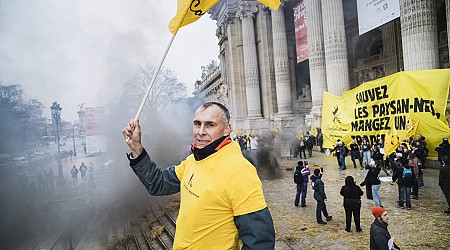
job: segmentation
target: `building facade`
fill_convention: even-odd
[[[449,0],[400,0],[400,17],[361,35],[358,31],[358,18],[356,0],[285,0],[278,10],[272,10],[260,4],[255,0],[222,0],[210,10],[211,18],[217,22],[217,31],[220,66],[195,83],[194,95],[202,97],[206,101],[217,101],[226,105],[231,110],[233,127],[243,129],[270,129],[276,126],[294,129],[299,127],[320,126],[323,91],[339,96],[344,92],[365,82],[404,70],[416,70],[449,68],[449,23],[450,17]],[[294,19],[297,14],[294,9],[298,7],[302,3],[306,14],[308,60],[298,62],[296,50],[296,41]],[[450,119],[449,104],[445,116]]]

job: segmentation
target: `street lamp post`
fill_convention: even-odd
[[[73,134],[72,132],[73,142],[73,156],[77,156],[75,144],[74,133],[74,129],[72,126],[72,130]]]
[[[61,111],[62,109],[59,104],[55,101],[51,107],[51,111],[52,117],[54,120],[56,124],[57,143],[58,153],[57,163],[58,165],[58,177],[60,182],[62,183],[64,182],[64,178],[62,170],[61,158],[60,151],[60,139],[59,128],[61,116]]]

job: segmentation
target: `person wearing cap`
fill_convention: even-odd
[[[450,214],[450,157],[448,156],[443,156],[442,159],[445,165],[443,165],[445,166],[440,168],[439,181],[439,185],[441,188],[447,201],[448,207],[448,209],[443,213]]]
[[[387,228],[388,227],[389,219],[387,212],[383,207],[373,206],[372,209],[372,213],[375,218],[374,222],[371,224],[370,231],[370,250],[387,250],[392,249],[399,250],[400,248],[392,241],[392,248],[389,247],[389,241],[391,238],[390,234]]]
[[[450,157],[450,145],[448,141],[448,138],[444,138],[443,137],[442,142],[439,146],[435,148],[435,152],[436,150],[438,154],[438,160],[441,164],[441,168],[442,167],[446,164],[443,163],[442,157],[445,156],[445,155]]]

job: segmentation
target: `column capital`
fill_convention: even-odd
[[[218,39],[221,40],[227,36],[226,33],[227,33],[227,29],[228,25],[227,24],[223,24],[219,26],[218,26],[216,30],[216,34],[215,34]]]
[[[245,4],[241,5],[238,12],[237,11],[237,16],[241,18],[241,19],[248,18],[253,18],[258,11],[258,7],[254,4]]]

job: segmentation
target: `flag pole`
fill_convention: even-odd
[[[155,82],[159,72],[165,59],[172,44],[176,35],[176,34],[177,33],[173,34],[172,35],[167,46],[163,55],[161,58],[157,68],[146,90],[146,92],[142,100],[139,108],[137,112],[133,121],[135,123],[139,118],[145,104],[148,98],[150,92]],[[130,139],[128,136],[126,140],[127,143]],[[133,130],[134,128],[134,123],[133,125]]]
[[[156,80],[156,78],[168,53],[168,52],[179,29],[182,25],[182,23],[186,16],[189,9],[187,7],[183,14],[183,16],[180,22],[179,23],[177,30],[173,33],[166,48],[164,53],[154,74],[144,96],[142,100],[139,108],[133,121],[133,129],[134,131],[136,119],[139,119],[141,113],[145,104],[149,94]],[[131,138],[127,136],[126,140],[127,144]]]
[[[176,35],[177,34],[173,34],[169,41],[169,42],[162,57],[156,70],[152,78],[144,96],[142,100],[139,108],[134,119],[135,122],[139,118],[151,90],[155,82],[159,72],[166,57],[171,46]]]
[[[139,118],[144,106],[150,92],[156,80],[156,78],[159,72],[166,57],[175,37],[178,32],[178,30],[182,25],[182,23],[186,16],[189,9],[190,8],[186,8],[185,12],[184,12],[181,20],[176,31],[172,34],[172,37],[171,37],[163,55],[159,63],[159,65],[154,75],[153,76],[144,96],[142,100],[139,108],[134,119],[134,123]],[[129,139],[130,138],[127,138],[127,143]]]

